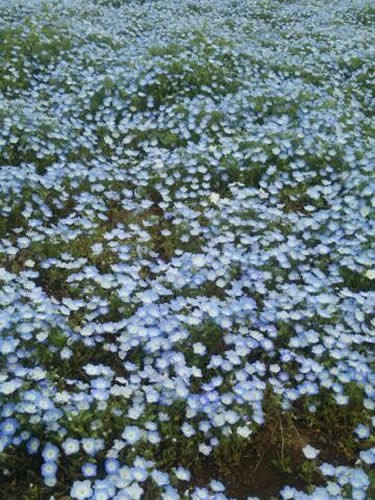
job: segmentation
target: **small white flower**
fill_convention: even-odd
[[[96,243],[92,245],[91,248],[93,255],[100,255],[102,253],[103,249],[103,245],[100,243]]]
[[[199,355],[203,355],[205,354],[207,349],[206,348],[201,342],[198,342],[193,344],[193,349],[194,353]]]
[[[212,203],[217,204],[220,200],[220,195],[218,193],[214,193],[214,192],[210,194],[209,199]]]
[[[212,449],[212,447],[208,445],[201,443],[198,448],[199,448],[200,453],[201,453],[206,456],[207,456],[211,453]]]
[[[246,426],[241,426],[237,428],[237,434],[242,437],[247,438],[251,435],[252,432],[250,428]]]
[[[302,450],[304,455],[307,459],[313,460],[314,459],[319,455],[320,451],[310,445],[306,445]]]

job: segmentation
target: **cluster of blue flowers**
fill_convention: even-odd
[[[374,126],[371,120],[374,10],[369,0],[304,1],[174,0],[66,0],[0,1],[0,456],[31,456],[47,494],[63,491],[74,499],[122,499],[159,498],[225,499],[231,496],[226,480],[216,472],[202,484],[188,464],[192,456],[209,461],[226,441],[252,446],[252,439],[268,424],[267,403],[271,398],[279,414],[315,419],[327,408],[350,408],[355,400],[357,416],[351,430],[355,460],[330,463],[320,444],[301,438],[300,451],[304,461],[313,464],[322,484],[309,494],[287,484],[280,492],[281,499],[369,498],[370,471],[375,462],[375,378],[374,365],[375,253],[372,244],[375,185],[371,176],[375,162]]]

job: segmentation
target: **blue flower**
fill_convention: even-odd
[[[367,439],[370,435],[370,431],[368,427],[362,424],[359,424],[354,430],[354,431],[360,439]]]
[[[105,470],[107,473],[108,474],[116,474],[118,471],[120,467],[119,461],[117,459],[113,458],[107,458],[105,461]]]
[[[362,451],[360,453],[360,457],[366,464],[370,465],[374,465],[375,463],[375,447],[368,450]]]
[[[169,484],[170,482],[168,474],[160,471],[156,469],[155,469],[151,471],[151,476],[155,483],[159,486],[165,486]]]
[[[366,489],[369,485],[369,479],[366,473],[361,469],[353,469],[351,474],[350,481],[351,484],[353,488],[358,489]]]
[[[57,470],[57,466],[55,462],[46,462],[42,465],[41,470],[42,474],[44,478],[54,478],[56,475]]]
[[[107,480],[97,480],[94,484],[94,494],[93,498],[96,500],[109,500],[115,497],[116,490],[115,486],[109,481]]]
[[[141,467],[137,466],[136,467],[132,467],[132,472],[134,479],[138,482],[143,482],[147,479],[148,475],[148,474],[147,470]]]
[[[336,470],[334,466],[328,463],[324,463],[320,465],[319,468],[321,472],[324,476],[332,477],[335,476],[336,472]]]
[[[86,499],[91,497],[93,493],[90,480],[85,480],[81,481],[75,481],[70,491],[70,494],[73,499],[82,500]]]
[[[189,481],[191,476],[189,471],[181,466],[180,466],[176,468],[175,472],[175,476],[180,480],[185,481]]]
[[[82,445],[84,450],[87,454],[91,456],[95,456],[97,452],[95,440],[94,438],[83,438],[82,441]]]
[[[60,453],[58,448],[54,445],[50,443],[47,443],[42,452],[42,456],[45,461],[48,462],[56,461],[58,458]]]
[[[62,443],[62,447],[66,455],[69,455],[77,453],[79,450],[80,443],[79,442],[77,439],[69,438],[68,438]]]
[[[163,491],[161,495],[161,499],[164,500],[179,500],[181,497],[176,489],[170,486],[167,486]]]
[[[221,492],[225,491],[225,486],[219,481],[215,480],[211,480],[209,484],[210,488],[214,491],[217,492]]]
[[[194,435],[195,433],[195,431],[193,427],[189,424],[185,422],[182,426],[181,429],[182,433],[187,437],[190,437]]]
[[[142,438],[142,431],[136,426],[126,426],[122,434],[122,437],[128,444],[133,445],[137,442]]]
[[[8,418],[0,424],[0,435],[10,436],[14,435],[19,426],[18,421],[14,418]]]
[[[296,489],[292,487],[288,486],[285,486],[280,492],[281,497],[285,500],[289,500],[295,498],[296,493]]]
[[[29,439],[26,444],[28,452],[31,455],[35,454],[38,452],[40,445],[40,441],[38,438],[34,437],[33,437]]]
[[[86,477],[95,477],[97,473],[97,467],[95,464],[88,462],[82,465],[82,472],[85,478]]]

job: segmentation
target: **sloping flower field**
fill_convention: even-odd
[[[375,9],[372,0],[0,0],[0,498],[5,500],[212,499],[375,499],[375,252],[374,111]]]

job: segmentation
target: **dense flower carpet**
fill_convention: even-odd
[[[375,252],[375,179],[374,74],[375,10],[372,0],[0,0],[0,498],[5,500],[212,499],[375,499]]]

